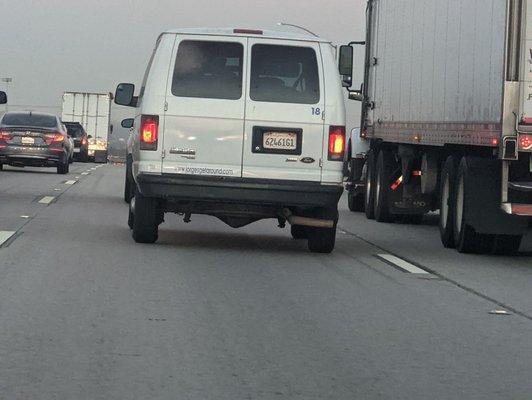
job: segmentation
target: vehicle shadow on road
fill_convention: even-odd
[[[160,230],[159,235],[158,245],[162,246],[181,247],[189,249],[202,249],[232,251],[242,251],[255,252],[259,250],[266,252],[283,253],[296,253],[307,252],[306,240],[297,241],[288,236],[264,235],[257,235],[241,233],[230,233],[222,232],[210,233],[201,231],[188,231]]]
[[[3,170],[1,173],[14,173],[35,174],[44,174],[57,175],[57,171],[54,167],[46,168],[38,169],[40,170],[21,168],[19,169],[14,167],[8,169],[7,170],[5,166]]]

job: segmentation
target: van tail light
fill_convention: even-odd
[[[532,125],[532,117],[522,117],[521,123],[525,125]]]
[[[50,145],[56,143],[60,143],[64,142],[65,138],[65,135],[61,133],[46,133],[48,134],[44,134],[44,138],[47,145]]]
[[[524,135],[520,135],[519,138],[519,146],[520,150],[531,150],[532,148],[532,135],[528,135],[526,134]]]
[[[345,126],[330,126],[329,132],[328,153],[328,160],[333,161],[344,161],[345,145]]]
[[[5,140],[3,141],[11,140],[13,137],[13,133],[9,131],[6,131],[0,130],[0,140]]]
[[[158,134],[159,116],[155,115],[143,115],[141,118],[140,141],[140,150],[150,150],[152,151],[157,150],[158,138]]]

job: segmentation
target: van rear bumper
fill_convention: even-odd
[[[139,174],[136,178],[137,187],[144,196],[180,202],[215,202],[241,204],[251,204],[286,207],[336,207],[344,189],[341,184],[335,185],[325,185],[315,182],[288,181],[244,178],[234,179],[181,175],[177,176],[168,174],[158,175]]]

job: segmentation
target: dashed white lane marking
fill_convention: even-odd
[[[378,254],[377,257],[409,273],[416,274],[428,274],[430,273],[400,258],[390,254]]]
[[[64,183],[67,185],[72,185],[76,183],[78,181],[74,180],[69,180]]]
[[[39,199],[39,203],[44,204],[49,204],[56,198],[53,196],[44,196],[40,201]]]
[[[81,175],[89,175],[89,172],[82,172]]]
[[[20,218],[27,219],[31,218],[30,217],[29,215],[21,215]]]
[[[0,231],[0,246],[1,246],[13,236],[16,232],[14,231]]]
[[[81,177],[79,176],[75,176],[75,179],[79,179]]]
[[[61,189],[59,188],[55,188],[54,191],[61,191]]]

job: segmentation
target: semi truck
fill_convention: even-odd
[[[89,147],[88,152],[89,160],[100,163],[106,163],[108,159],[108,148],[109,136],[112,132],[112,126],[110,121],[111,113],[112,93],[67,92],[63,93],[62,110],[62,118],[63,122],[79,122],[83,127],[87,133]]]
[[[388,223],[400,220],[418,223],[426,213],[439,210],[439,230],[443,245],[463,253],[483,253],[510,254],[518,251],[523,236],[531,227],[532,211],[532,0],[368,0],[366,11],[366,40],[341,46],[339,53],[339,69],[350,100],[361,102],[360,138],[367,146],[362,163],[359,157],[349,157],[345,167],[350,207],[353,211],[365,211],[367,218]],[[358,45],[365,45],[363,80],[359,88],[353,77],[353,48]],[[349,154],[361,154],[355,148]],[[357,143],[348,143],[350,149]]]

